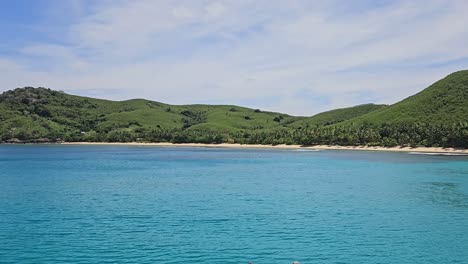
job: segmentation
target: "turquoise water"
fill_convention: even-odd
[[[303,263],[468,263],[468,157],[411,155],[406,153],[384,153],[349,151],[242,150],[226,149],[134,147],[128,146],[0,146],[0,263],[249,263],[291,263],[296,259]]]

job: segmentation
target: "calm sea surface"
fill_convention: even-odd
[[[411,155],[407,153],[384,153],[349,151],[314,151],[177,148],[120,146],[0,146],[0,263],[249,263],[291,263],[296,259],[303,263],[468,263],[468,157]]]

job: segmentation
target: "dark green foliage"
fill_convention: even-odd
[[[383,146],[389,147],[400,146],[432,146],[468,148],[468,71],[459,71],[437,82],[425,90],[396,104],[388,106],[368,104],[325,112],[311,117],[298,117],[234,106],[212,105],[187,105],[183,106],[171,105],[139,99],[117,102],[70,95],[44,88],[25,87],[5,92],[0,95],[0,141],[51,142],[61,139],[68,141],[109,142],[162,142],[185,143],[205,143],[216,144],[225,142],[247,144],[356,145]]]
[[[199,111],[189,110],[185,110],[180,113],[185,117],[182,118],[183,124],[184,122],[183,128],[187,128],[197,124],[203,123],[207,121],[207,117],[205,112]]]

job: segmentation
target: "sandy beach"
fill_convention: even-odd
[[[172,143],[145,143],[141,142],[119,143],[95,142],[65,142],[61,145],[117,145],[140,146],[178,147],[196,147],[219,148],[250,148],[273,149],[293,149],[316,150],[344,150],[367,151],[382,151],[403,152],[426,153],[439,153],[462,154],[468,155],[468,149],[441,148],[435,147],[418,147],[414,148],[406,147],[394,147],[388,148],[384,147],[364,146],[345,146],[323,145],[310,146],[292,145],[271,145],[249,144],[230,144],[226,143],[218,144],[185,143],[176,144]]]

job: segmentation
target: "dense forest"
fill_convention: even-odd
[[[320,144],[335,145],[404,146],[434,146],[468,148],[468,71],[459,71],[448,76],[420,92],[393,105],[383,105],[367,104],[324,112],[311,117],[295,117],[289,115],[230,105],[172,105],[140,99],[119,102],[76,96],[44,88],[25,87],[7,91],[0,95],[0,142],[8,143],[77,141],[98,142],[153,142],[198,143],[285,144],[316,145]]]

